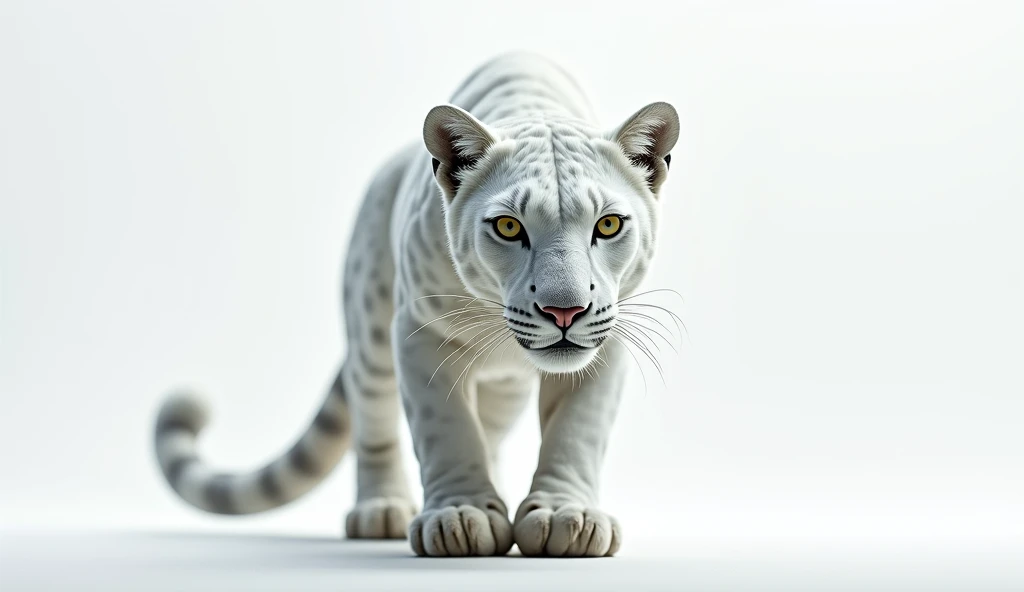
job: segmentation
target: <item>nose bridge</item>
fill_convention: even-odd
[[[551,306],[563,308],[584,307],[590,302],[590,264],[586,250],[562,243],[555,243],[539,252],[534,270],[534,285],[536,285],[536,300],[542,306]]]

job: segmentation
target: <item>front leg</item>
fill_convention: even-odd
[[[499,497],[489,476],[487,447],[474,408],[472,391],[467,397],[462,390],[471,391],[473,383],[465,368],[486,342],[482,342],[459,359],[466,350],[456,340],[437,349],[446,338],[428,327],[409,337],[419,326],[412,316],[399,313],[395,323],[394,341],[396,345],[399,386],[412,434],[415,452],[419,461],[424,495],[423,511],[414,518],[409,528],[409,540],[417,555],[438,556],[501,555],[508,552],[514,542],[506,505]]]
[[[599,472],[620,398],[626,371],[626,353],[618,343],[608,343],[601,353],[609,367],[600,367],[600,377],[588,376],[581,381],[567,376],[547,376],[541,384],[540,403],[542,442],[538,466],[529,494],[517,511],[514,529],[515,540],[523,555],[574,556],[611,556],[618,550],[621,542],[621,531],[616,519],[597,509]]]

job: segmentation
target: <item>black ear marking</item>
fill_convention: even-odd
[[[666,164],[666,169],[670,169],[671,155],[672,154],[667,154],[664,156],[664,160]],[[436,170],[436,165],[435,168]]]
[[[452,199],[458,190],[464,176],[471,171],[486,154],[490,146],[497,142],[497,136],[485,125],[468,112],[452,105],[440,105],[431,109],[424,121],[423,135],[425,145],[432,158],[432,166],[434,175],[446,198]]]
[[[453,158],[449,166],[448,175],[448,180],[452,188],[452,192],[457,192],[461,184],[461,176],[467,171],[472,170],[477,164],[480,158],[460,154],[456,154]]]
[[[619,144],[632,165],[646,171],[646,181],[652,192],[656,194],[664,181],[671,161],[669,154],[678,139],[680,128],[678,114],[672,106],[663,102],[656,102],[644,107],[632,115],[627,121],[614,131],[611,135]]]

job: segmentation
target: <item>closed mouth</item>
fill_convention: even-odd
[[[535,351],[546,350],[572,350],[570,349],[580,350],[589,349],[573,342],[564,337],[561,340],[553,344],[540,348],[535,348]]]

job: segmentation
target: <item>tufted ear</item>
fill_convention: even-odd
[[[678,114],[672,105],[662,102],[656,102],[642,108],[616,129],[612,134],[612,139],[618,143],[632,163],[647,170],[647,178],[650,189],[656,194],[666,178],[671,158],[670,152],[678,140],[680,129]]]
[[[432,109],[426,116],[423,133],[426,147],[433,158],[434,175],[446,198],[452,199],[460,186],[463,174],[474,166],[492,144],[497,141],[496,135],[484,124],[462,109],[451,105],[440,105]]]

